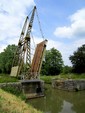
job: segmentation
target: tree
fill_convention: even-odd
[[[63,62],[61,54],[57,49],[53,48],[51,49],[46,51],[45,58],[42,64],[42,68],[41,73],[44,75],[58,75],[61,71],[63,66]]]
[[[5,48],[7,49],[4,49],[4,51],[0,53],[0,72],[5,73],[10,73],[13,60],[15,51],[17,46],[13,45],[9,45]]]
[[[74,52],[73,55],[72,55],[68,58],[71,60],[73,67],[73,72],[80,73],[85,73],[85,44],[83,45],[77,49],[78,50]]]
[[[63,67],[63,74],[67,74],[72,72],[72,67],[71,66],[67,66],[67,65]]]

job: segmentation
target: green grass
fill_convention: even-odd
[[[52,79],[79,79],[77,80],[81,79],[85,79],[85,73],[83,74],[75,74],[72,73],[68,74],[62,74],[55,76],[42,76],[40,77],[45,83],[50,84],[52,83]]]
[[[0,83],[4,83],[13,82],[18,82],[18,79],[10,76],[11,75],[5,74],[0,74]]]
[[[52,83],[52,79],[54,79],[58,77],[56,76],[41,76],[40,79],[42,79],[45,83],[50,84]]]
[[[42,113],[42,112],[35,109],[33,107],[28,104],[27,104],[19,98],[16,97],[16,96],[6,92],[0,89],[0,113]]]
[[[85,79],[85,73],[81,74],[75,74],[71,73],[69,74],[63,74],[59,75],[59,78],[70,79]]]

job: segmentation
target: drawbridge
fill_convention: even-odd
[[[36,12],[38,19],[39,19],[37,11],[36,6],[34,6],[30,19],[29,18],[28,16],[27,16],[23,26],[22,31],[20,35],[20,37],[16,51],[14,56],[13,63],[11,70],[11,74],[10,74],[11,76],[20,77],[24,80],[21,81],[24,90],[24,94],[25,93],[30,95],[32,95],[27,97],[34,97],[32,96],[36,97],[38,93],[39,94],[42,95],[43,91],[43,81],[40,80],[40,73],[43,59],[46,47],[47,41],[48,40],[43,40],[43,41],[37,44],[34,55],[32,61],[31,60],[31,32],[33,25],[34,18],[35,12]],[[42,31],[40,27],[40,29],[42,35]],[[39,23],[40,25],[40,20]],[[43,38],[43,35],[42,36]]]

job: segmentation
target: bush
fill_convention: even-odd
[[[64,66],[63,69],[63,74],[67,74],[72,72],[72,67],[70,66]]]
[[[4,83],[13,82],[18,82],[18,79],[14,77],[12,77],[7,74],[0,74],[0,83]]]

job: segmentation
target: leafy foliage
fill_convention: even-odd
[[[72,54],[69,58],[71,61],[73,65],[73,72],[80,73],[84,73],[85,71],[85,43],[84,46],[83,44],[81,48],[80,46],[77,50],[77,51],[74,52],[73,55]]]
[[[45,59],[43,62],[42,67],[42,74],[45,75],[58,75],[61,71],[63,66],[63,62],[61,54],[57,49],[53,48],[51,50],[47,50],[46,52]]]
[[[7,74],[0,74],[0,83],[5,83],[14,82],[18,82],[18,79],[10,76]]]
[[[63,74],[67,74],[72,72],[72,67],[71,66],[67,66],[67,65],[63,67]]]
[[[15,51],[17,46],[13,45],[8,45],[6,49],[4,49],[4,51],[0,53],[0,73],[10,73],[13,60]]]

